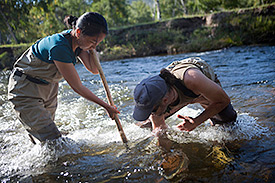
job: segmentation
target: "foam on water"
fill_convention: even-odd
[[[114,142],[120,142],[121,138],[118,132],[115,121],[110,119],[106,114],[105,110],[101,107],[99,107],[92,103],[82,98],[76,100],[69,103],[60,103],[58,108],[56,118],[59,130],[69,132],[68,138],[69,137],[77,141],[80,140],[84,140],[88,143],[99,144],[104,144]],[[138,128],[132,121],[131,114],[123,114],[118,116],[122,125],[125,133],[128,140],[135,140],[145,136],[143,135],[150,133],[149,131],[142,129]]]
[[[68,154],[76,154],[83,153],[83,148],[91,148],[95,146],[99,146],[104,147],[111,143],[118,143],[122,145],[122,141],[117,129],[115,122],[107,116],[105,110],[101,107],[80,97],[72,97],[73,93],[68,94],[67,90],[72,90],[66,87],[67,83],[61,82],[60,95],[58,96],[59,104],[56,113],[55,122],[61,132],[69,133],[52,143],[47,141],[43,146],[39,143],[35,145],[31,143],[24,127],[17,119],[12,109],[12,106],[10,102],[5,102],[1,107],[1,115],[0,115],[2,124],[0,127],[1,137],[0,141],[1,145],[0,171],[1,173],[0,177],[7,180],[15,176],[23,177],[26,176],[40,174],[46,171],[48,165],[50,167],[51,162],[55,162],[60,158]],[[131,114],[122,113],[119,117],[127,138],[129,142],[141,139],[151,134],[150,131],[139,128],[132,122]],[[129,102],[129,89],[126,87],[123,88],[117,84],[111,87],[111,92],[118,91],[125,102]],[[101,88],[95,91],[96,95],[104,97],[104,90]]]
[[[1,147],[0,152],[1,153],[0,160],[0,176],[3,181],[8,180],[12,177],[16,176],[33,175],[43,172],[45,167],[51,162],[55,162],[58,158],[67,154],[72,154],[79,153],[81,145],[71,139],[65,137],[58,139],[54,142],[47,142],[42,145],[39,144],[33,145],[29,139],[26,131],[22,124],[17,120],[15,115],[12,110],[11,103],[7,102],[1,105],[1,113],[0,122],[1,120],[0,133],[1,133],[0,140]]]
[[[80,157],[80,161],[76,161],[77,166],[69,167],[78,169],[78,167],[93,168],[92,162],[84,162],[98,158],[99,164],[102,168],[97,169],[103,173],[114,172],[113,165],[118,162],[124,166],[117,167],[121,170],[138,167],[144,170],[149,169],[149,162],[153,162],[155,157],[161,153],[153,153],[159,149],[154,149],[155,145],[152,141],[153,135],[149,129],[142,129],[136,126],[132,114],[134,104],[133,99],[133,91],[136,84],[142,79],[153,74],[159,73],[160,68],[165,66],[172,61],[170,56],[165,58],[155,57],[151,57],[147,60],[141,59],[129,61],[131,70],[119,61],[105,63],[113,66],[107,68],[107,78],[114,101],[121,113],[119,117],[127,138],[132,148],[129,153],[122,151],[123,145],[114,120],[110,120],[103,108],[82,98],[69,87],[66,81],[60,82],[60,86],[58,98],[58,108],[56,114],[55,121],[59,130],[69,133],[53,143],[48,142],[43,145],[37,144],[32,144],[28,137],[25,129],[17,119],[12,109],[11,103],[7,102],[7,79],[8,73],[0,80],[6,82],[0,84],[0,119],[1,123],[0,128],[0,177],[3,182],[14,179],[17,180],[24,176],[28,176],[40,174],[47,172],[47,169],[59,163],[58,160],[67,155],[76,155]],[[177,118],[177,114],[185,115],[195,117],[201,113],[203,109],[196,106],[189,106],[184,108],[167,120],[169,137],[173,140],[179,143],[193,143],[212,144],[212,142],[243,141],[253,140],[265,136],[273,136],[272,131],[267,128],[263,122],[253,117],[248,113],[239,113],[236,124],[232,126],[211,126],[209,122],[206,122],[190,132],[181,132],[175,126],[183,121]],[[224,86],[229,86],[228,90],[232,96],[235,92],[238,94],[249,88],[247,84],[252,83],[259,80],[253,78],[248,81],[240,84],[242,90],[234,86],[244,79],[235,78],[239,74],[227,74],[227,72],[237,71],[239,69],[218,67],[224,64],[218,62],[222,59],[214,59],[212,64],[217,66],[218,73],[225,82],[229,82]],[[92,77],[90,73],[85,76],[83,66],[77,65],[86,86],[94,92],[100,98],[107,101],[104,90],[98,76]],[[237,105],[236,109],[253,112],[249,106],[256,105],[246,100],[252,96],[259,97],[259,101],[265,99],[262,94],[262,90],[254,90],[252,94],[250,89],[250,95],[232,98]],[[226,54],[221,50],[214,52],[207,52],[199,54],[193,53],[188,56],[207,56],[210,60],[214,58],[220,58],[217,54]],[[111,158],[107,159],[100,154],[101,150],[105,152],[104,156],[109,153]],[[188,55],[173,56],[173,60],[178,60]],[[262,78],[263,74],[261,73],[260,80],[271,81],[269,77]],[[94,172],[93,176],[104,176],[99,172]],[[126,73],[118,76],[115,72]],[[229,62],[231,57],[224,56]],[[56,167],[49,171],[50,173],[54,172]],[[87,151],[87,157],[83,158],[83,156]],[[104,167],[105,160],[109,163]],[[267,66],[263,70],[273,67]],[[146,172],[140,176],[147,176]],[[266,149],[260,149],[261,153]],[[267,85],[266,81],[261,83]],[[118,64],[115,68],[113,64]],[[234,50],[232,55],[235,57]],[[230,87],[234,88],[231,92]],[[108,152],[110,148],[112,153]],[[244,101],[246,105],[242,105]],[[133,166],[129,166],[132,162]],[[122,170],[121,174],[125,174]]]
[[[112,143],[118,143],[122,144],[121,139],[114,121],[109,119],[104,110],[104,109],[82,98],[76,98],[69,101],[60,100],[56,115],[56,124],[61,131],[65,131],[69,134],[56,141],[54,147],[51,143],[47,143],[41,146],[40,144],[33,145],[27,137],[27,133],[19,121],[15,118],[14,114],[9,114],[11,107],[10,103],[6,103],[1,106],[2,111],[1,142],[2,145],[0,163],[1,177],[7,177],[40,174],[44,172],[49,164],[68,154],[76,154],[81,153],[84,146],[92,147],[93,146],[103,146]],[[214,141],[220,142],[245,139],[248,140],[263,135],[268,135],[268,128],[263,127],[256,119],[245,113],[238,115],[237,122],[234,126],[212,126],[207,122],[190,132],[181,132],[175,126],[182,121],[177,118],[177,114],[186,115],[194,117],[200,114],[203,110],[194,106],[190,106],[182,109],[177,113],[169,118],[167,122],[170,127],[168,132],[171,139],[179,143],[191,143],[195,142],[204,143],[208,143]],[[131,142],[135,142],[153,135],[150,130],[138,128],[132,118],[132,111],[120,116],[120,120],[127,138]]]
[[[250,140],[254,138],[259,137],[263,135],[269,135],[270,132],[268,128],[261,125],[259,121],[258,121],[247,113],[243,113],[239,114],[236,121],[234,125],[230,124],[226,125],[219,125],[211,126],[209,120],[199,126],[191,132],[183,132],[179,130],[175,125],[182,122],[182,120],[177,118],[177,114],[186,115],[188,114],[189,116],[194,117],[200,114],[203,111],[200,109],[194,109],[189,107],[185,107],[171,117],[170,123],[172,128],[170,130],[171,138],[180,143],[197,142],[201,143],[216,142],[220,142],[218,143],[237,140]]]

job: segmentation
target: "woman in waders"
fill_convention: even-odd
[[[57,128],[54,122],[55,113],[57,106],[58,82],[63,78],[66,80],[73,90],[83,97],[104,107],[107,112],[109,117],[113,119],[115,114],[120,112],[114,107],[109,105],[99,98],[82,84],[75,68],[76,60],[77,56],[86,68],[86,69],[94,74],[99,74],[91,55],[98,44],[104,39],[108,32],[107,22],[103,16],[97,13],[92,12],[88,12],[79,17],[69,16],[64,19],[65,24],[73,28],[41,39],[34,44],[27,50],[23,54],[16,62],[12,73],[9,80],[8,93],[8,99],[13,103],[17,116],[29,133],[40,141],[52,140],[61,137],[61,133]]]

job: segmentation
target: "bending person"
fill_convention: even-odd
[[[76,60],[76,56],[80,60],[87,70],[94,74],[99,74],[91,55],[94,48],[104,39],[108,32],[107,22],[103,16],[97,13],[92,12],[88,12],[79,17],[69,16],[63,20],[71,29],[40,39],[28,49],[24,53],[16,62],[12,73],[9,80],[8,93],[8,98],[13,104],[18,117],[28,132],[40,141],[53,140],[62,136],[54,122],[55,113],[57,106],[58,82],[63,78],[66,80],[73,90],[83,97],[105,108],[110,118],[113,119],[115,114],[120,112],[115,107],[111,106],[99,98],[87,88],[83,85],[75,68]]]
[[[177,116],[184,121],[176,126],[181,130],[190,131],[194,129],[205,121],[210,119],[212,125],[232,122],[236,120],[237,114],[230,103],[230,99],[223,89],[213,70],[206,62],[201,59],[196,57],[197,58],[189,58],[171,63],[166,69],[162,69],[160,74],[143,80],[137,85],[134,92],[135,106],[133,116],[136,121],[143,121],[137,124],[142,127],[147,127],[166,129],[167,127],[165,119],[172,115],[185,106],[189,104],[198,103],[205,109],[201,114],[194,118],[187,116]]]

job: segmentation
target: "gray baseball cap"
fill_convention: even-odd
[[[167,85],[164,79],[162,79],[159,75],[155,75],[157,76],[149,77],[141,81],[136,87],[134,91],[135,108],[134,109],[133,118],[138,121],[144,121],[149,118],[150,115],[153,110],[154,105],[158,103],[165,95],[168,89]]]

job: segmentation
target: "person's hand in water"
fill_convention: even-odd
[[[178,118],[183,119],[183,122],[177,125],[177,129],[178,127],[181,131],[185,130],[183,131],[191,131],[195,128],[197,127],[197,126],[193,118],[188,116],[184,116],[178,115]]]
[[[173,145],[176,143],[174,142],[167,137],[167,129],[157,128],[155,128],[152,132],[154,136],[156,136],[158,140],[158,146],[159,146],[165,150],[165,151],[170,152],[173,147]]]

